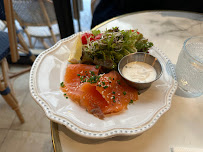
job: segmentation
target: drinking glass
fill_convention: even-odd
[[[201,96],[203,93],[203,36],[197,36],[195,37],[191,37],[186,40],[185,41],[182,48],[181,52],[180,52],[176,66],[176,72],[178,84],[179,89],[194,96]]]

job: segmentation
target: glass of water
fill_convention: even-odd
[[[179,55],[178,60],[176,66],[176,72],[178,83],[178,85],[179,89],[193,96],[201,96],[203,93],[203,36],[196,36],[198,37],[193,37],[189,38],[184,42],[183,47]]]

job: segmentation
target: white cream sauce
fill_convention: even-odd
[[[143,83],[150,82],[156,79],[156,70],[150,65],[146,63],[142,62],[139,62],[135,61],[137,62],[132,62],[128,63],[123,67],[122,72],[123,76],[132,81],[135,82]]]

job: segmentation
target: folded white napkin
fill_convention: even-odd
[[[171,152],[203,152],[203,149],[197,148],[193,148],[179,147],[172,147],[171,150]]]

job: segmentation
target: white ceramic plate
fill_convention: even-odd
[[[49,119],[60,124],[64,125],[69,129],[82,136],[90,138],[106,138],[118,135],[136,135],[141,133],[152,127],[161,116],[170,108],[172,97],[177,88],[176,78],[173,66],[169,59],[159,50],[153,46],[149,52],[158,58],[162,65],[163,73],[159,80],[152,84],[152,85],[147,91],[140,95],[138,101],[128,106],[128,110],[123,112],[106,116],[104,120],[101,120],[91,114],[85,112],[87,111],[69,99],[65,99],[62,92],[60,90],[60,84],[63,80],[65,69],[68,63],[67,61],[72,43],[75,35],[69,37],[60,41],[54,46],[40,54],[35,61],[32,67],[30,75],[30,90],[31,94],[35,100],[42,108]]]

